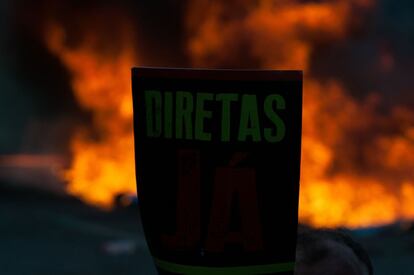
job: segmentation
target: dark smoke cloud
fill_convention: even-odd
[[[1,27],[2,35],[0,39],[1,58],[0,62],[1,106],[3,111],[0,121],[0,153],[11,153],[20,151],[31,152],[63,152],[67,150],[71,134],[78,124],[90,124],[90,115],[78,105],[70,86],[70,75],[66,68],[56,56],[50,53],[45,44],[45,30],[50,23],[57,23],[67,31],[67,45],[75,47],[92,31],[101,39],[97,44],[100,52],[119,50],[120,21],[127,21],[137,38],[137,52],[140,52],[140,65],[155,66],[185,66],[187,62],[180,30],[182,7],[174,1],[96,1],[62,1],[42,0],[36,1],[18,0],[16,1],[1,1]]]
[[[118,21],[128,17],[137,37],[137,51],[140,57],[140,65],[155,66],[192,66],[187,51],[188,29],[183,25],[189,1],[168,0],[124,1],[107,0],[103,1],[94,0],[88,1],[16,0],[18,1],[1,1],[1,30],[3,34],[0,38],[1,59],[0,64],[1,105],[4,114],[0,120],[0,152],[9,152],[21,148],[20,136],[24,135],[31,122],[48,121],[53,124],[60,120],[75,120],[70,124],[88,123],[88,114],[79,107],[69,86],[70,78],[66,69],[55,56],[46,49],[43,34],[45,25],[52,21],[56,21],[63,25],[68,32],[69,44],[75,45],[81,41],[83,32],[92,28],[102,39],[101,45],[109,51],[116,50],[116,46]],[[412,79],[414,72],[414,58],[412,52],[414,37],[413,1],[408,0],[378,0],[372,9],[361,8],[354,21],[350,20],[354,25],[345,39],[328,43],[321,43],[315,47],[311,57],[310,70],[315,77],[321,80],[335,79],[340,81],[353,96],[362,100],[371,93],[378,93],[385,108],[397,104],[414,105],[414,97]],[[227,67],[258,67],[258,61],[254,58],[243,54],[250,45],[241,43],[235,50],[241,53],[230,55],[222,63]],[[233,20],[247,12],[250,5],[239,5],[248,9],[227,9],[233,12],[222,20]],[[230,1],[228,5],[237,6],[238,1]],[[67,127],[67,133],[71,133],[71,127]],[[67,141],[62,141],[64,148]]]
[[[312,59],[312,72],[321,79],[339,79],[353,96],[361,98],[372,92],[380,94],[383,99],[383,104],[390,106],[396,104],[410,106],[414,106],[414,98],[412,78],[414,74],[414,56],[412,48],[414,41],[414,2],[407,0],[400,1],[386,0],[379,0],[354,32],[346,41],[322,46],[316,49]]]

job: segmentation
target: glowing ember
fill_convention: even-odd
[[[194,66],[201,67],[257,67],[277,69],[305,69],[302,165],[300,204],[300,221],[317,226],[342,226],[355,227],[385,224],[401,219],[414,219],[414,113],[400,107],[395,107],[382,114],[377,107],[380,98],[375,93],[360,101],[352,98],[338,80],[322,81],[312,75],[312,54],[318,45],[346,41],[350,25],[355,24],[354,8],[367,9],[373,5],[371,0],[306,1],[245,1],[235,9],[229,2],[190,1],[186,18],[188,50]],[[65,176],[69,181],[68,191],[94,204],[109,207],[117,193],[135,192],[131,105],[130,70],[135,58],[129,34],[121,37],[119,52],[109,54],[99,51],[94,43],[94,33],[78,46],[70,46],[66,43],[64,30],[52,24],[47,32],[47,44],[51,52],[57,55],[72,75],[72,86],[79,103],[86,109],[92,111],[97,137],[85,130],[80,130],[72,141],[73,161]],[[387,72],[394,69],[392,57],[385,57],[380,62]]]

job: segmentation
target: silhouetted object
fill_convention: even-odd
[[[372,265],[369,257],[365,250],[360,245],[344,232],[336,230],[317,230],[302,226],[300,226],[298,232],[295,275],[373,275],[373,270]]]
[[[136,172],[141,218],[148,246],[160,274],[268,274],[293,275],[296,246],[301,144],[302,92],[302,71],[219,70],[156,68],[133,68],[132,75]]]

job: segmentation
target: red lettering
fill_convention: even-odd
[[[176,232],[174,236],[163,235],[162,238],[163,242],[168,246],[174,248],[190,248],[195,246],[200,240],[201,229],[200,225],[201,221],[200,212],[200,160],[199,151],[189,150],[180,150],[177,152],[178,162],[178,180],[176,222]]]
[[[205,251],[220,252],[224,250],[226,244],[231,243],[242,244],[244,249],[251,252],[260,250],[263,246],[261,225],[257,200],[256,183],[256,177],[255,170],[251,168],[220,167],[216,169],[214,184],[213,199]],[[240,232],[230,232],[231,209],[232,201],[238,196],[241,224]],[[241,156],[236,153],[236,157]]]
[[[255,169],[246,167],[235,167],[239,161],[240,161],[246,156],[237,152],[228,167],[220,167],[216,169],[214,177],[213,195],[207,237],[205,245],[205,250],[211,252],[220,252],[224,251],[226,244],[241,244],[245,251],[254,252],[263,249],[262,230],[257,199],[256,182],[256,174]],[[176,222],[176,231],[174,235],[162,235],[161,239],[167,247],[174,249],[190,249],[195,247],[201,240],[201,220],[200,209],[201,205],[200,190],[200,156],[199,151],[191,150],[181,150],[177,152],[178,162],[178,182],[177,199]],[[238,198],[240,215],[240,229],[235,231],[230,230],[230,226],[232,207],[233,201]]]

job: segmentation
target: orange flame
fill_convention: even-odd
[[[352,12],[355,7],[368,8],[375,4],[370,1],[329,1],[324,2],[284,1],[263,1],[255,2],[244,1],[244,6],[235,11],[229,4],[205,1],[192,2],[187,20],[189,35],[189,50],[196,66],[219,66],[231,64],[246,64],[240,60],[251,58],[247,64],[258,63],[260,67],[278,69],[301,69],[305,71],[302,155],[302,167],[299,216],[301,221],[319,227],[335,227],[339,226],[358,227],[379,225],[393,222],[399,219],[414,219],[414,142],[413,133],[414,113],[396,107],[388,118],[378,115],[376,110],[377,96],[368,97],[364,103],[350,97],[338,81],[322,82],[313,77],[310,71],[313,49],[319,44],[345,40],[348,32],[349,18],[354,18]],[[389,129],[383,133],[374,134],[376,127]],[[364,135],[372,140],[367,141],[357,140]]]
[[[195,67],[220,67],[227,66],[250,67],[254,64],[260,67],[278,69],[301,69],[305,71],[301,191],[300,196],[300,220],[315,226],[335,227],[339,226],[356,227],[386,224],[397,220],[414,218],[414,112],[395,106],[388,114],[380,115],[376,107],[380,97],[376,95],[369,96],[364,100],[357,100],[351,97],[339,81],[321,81],[312,76],[311,68],[314,49],[321,44],[345,41],[354,16],[354,7],[369,8],[375,4],[370,0],[342,0],[321,2],[287,1],[242,1],[236,10],[230,1],[190,1],[186,18],[188,51]],[[72,87],[79,102],[86,109],[92,111],[98,138],[92,139],[89,132],[81,130],[72,142],[73,156],[72,166],[65,175],[69,182],[68,191],[93,204],[107,207],[112,204],[114,196],[121,192],[135,192],[130,85],[130,68],[134,59],[133,43],[127,34],[122,41],[119,52],[108,55],[96,50],[93,40],[94,35],[87,36],[93,41],[88,40],[76,47],[71,47],[66,43],[63,30],[54,24],[47,32],[47,44],[51,52],[57,55],[72,75]]]
[[[94,43],[94,35],[87,36],[89,40],[74,48],[69,47],[65,42],[65,32],[59,25],[53,24],[49,27],[47,34],[47,44],[51,52],[57,55],[72,75],[72,88],[79,103],[87,110],[92,111],[94,125],[99,135],[93,138],[91,132],[81,128],[72,142],[73,161],[71,166],[64,176],[69,182],[67,188],[68,192],[81,198],[90,203],[109,208],[113,202],[114,196],[121,193],[135,193],[136,189],[134,181],[135,177],[133,137],[132,132],[132,103],[130,81],[130,69],[135,59],[133,43],[129,32],[125,32],[120,43],[121,47],[116,53],[102,54]]]

